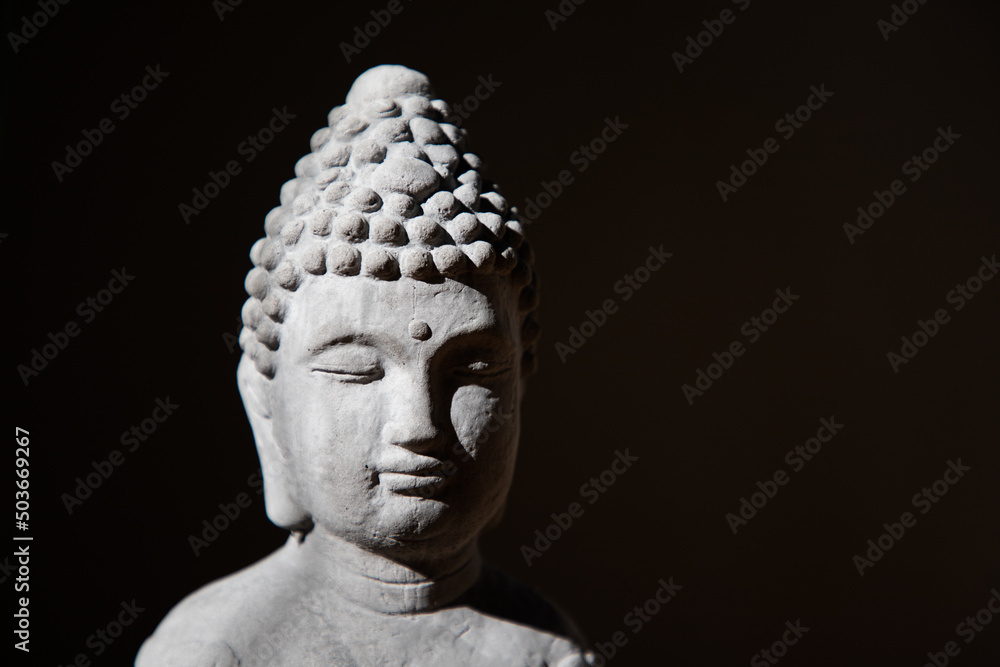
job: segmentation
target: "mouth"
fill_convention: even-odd
[[[381,449],[372,462],[372,486],[383,486],[386,492],[425,499],[430,499],[438,496],[449,481],[456,469],[453,463],[428,454],[415,452],[404,447],[390,446]]]
[[[442,470],[442,466],[438,465],[427,469],[399,471],[383,471],[378,474],[379,484],[396,494],[424,498],[430,498],[438,494],[448,480]]]

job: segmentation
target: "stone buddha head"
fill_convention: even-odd
[[[481,172],[481,159],[466,150],[466,132],[454,124],[447,104],[436,98],[425,75],[400,66],[380,66],[358,77],[343,105],[330,111],[329,126],[313,134],[310,152],[295,167],[296,177],[281,188],[281,204],[265,218],[266,235],[250,251],[255,266],[247,276],[238,380],[262,464],[268,518],[302,537],[314,529],[413,565],[467,548],[501,512],[511,482],[518,439],[519,406],[525,379],[534,368],[536,282],[531,251],[514,211]]]

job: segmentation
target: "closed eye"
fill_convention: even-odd
[[[323,375],[333,380],[344,383],[365,384],[379,380],[386,374],[378,351],[368,345],[349,342],[344,342],[328,346],[314,353],[310,366],[311,372]]]
[[[338,381],[347,383],[362,384],[366,384],[379,380],[384,376],[384,372],[382,368],[377,366],[366,368],[317,367],[311,368],[312,372],[329,376]]]
[[[458,376],[465,378],[491,378],[501,376],[512,370],[513,366],[508,363],[487,362],[479,360],[456,367],[453,372]]]

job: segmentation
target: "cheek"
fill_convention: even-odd
[[[512,387],[506,387],[496,390],[474,385],[467,385],[459,388],[453,396],[450,415],[459,443],[468,456],[473,459],[478,459],[487,454],[502,455],[513,443],[516,433],[516,416],[512,414],[514,401]]]
[[[376,411],[366,410],[362,406],[375,402],[367,387],[344,387],[304,374],[286,387],[286,396],[292,396],[296,399],[281,406],[285,424],[286,455],[297,478],[303,484],[339,495],[362,494],[367,487],[365,463],[373,432],[378,430]]]

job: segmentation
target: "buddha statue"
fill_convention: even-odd
[[[363,73],[311,141],[311,152],[295,164],[296,177],[281,187],[280,204],[265,219],[266,236],[252,246],[237,379],[260,459],[268,518],[291,534],[283,546],[259,562],[208,585],[179,602],[142,646],[136,667],[477,666],[585,666],[590,659],[572,622],[544,598],[481,561],[477,538],[501,517],[514,470],[519,434],[519,410],[526,379],[534,370],[534,345],[540,331],[533,314],[539,300],[532,255],[515,211],[481,173],[481,159],[466,149],[466,135],[423,74],[400,66],[380,66]]]

